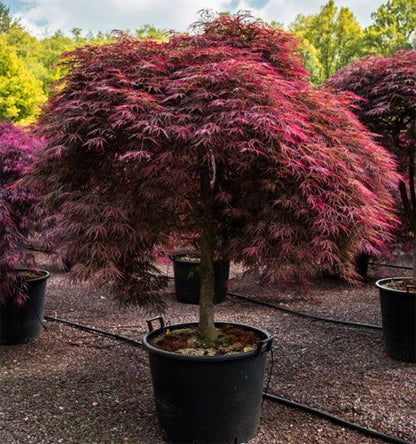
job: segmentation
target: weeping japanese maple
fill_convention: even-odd
[[[390,190],[397,180],[391,155],[375,143],[350,110],[351,103],[347,96],[313,89],[295,51],[297,43],[291,36],[244,15],[204,18],[196,26],[195,35],[176,35],[167,43],[143,42],[122,35],[115,43],[75,50],[66,59],[68,72],[54,97],[49,101],[39,122],[39,131],[46,137],[47,143],[32,173],[35,181],[41,185],[50,211],[63,221],[53,234],[76,264],[72,270],[78,277],[97,280],[106,286],[109,281],[123,301],[147,302],[162,281],[154,267],[154,251],[168,245],[172,237],[192,239],[201,254],[200,330],[205,337],[214,338],[214,256],[238,261],[247,266],[259,266],[267,280],[306,281],[318,270],[327,269],[354,280],[354,258],[358,252],[380,253],[394,223]]]
[[[413,254],[414,262],[413,266],[414,280],[416,280],[416,197],[415,174],[416,138],[416,50],[404,50],[396,52],[392,57],[369,57],[358,61],[338,71],[329,81],[329,85],[338,89],[351,91],[357,95],[356,100],[359,106],[355,107],[355,112],[363,124],[370,130],[379,135],[378,141],[399,159],[399,169],[403,176],[398,185],[398,190],[401,198],[404,225],[413,236]]]
[[[22,283],[15,277],[14,268],[22,263],[28,256],[25,250],[29,233],[40,213],[39,196],[36,190],[32,187],[18,184],[24,173],[25,168],[32,162],[35,151],[41,146],[41,140],[31,135],[22,128],[16,126],[9,122],[1,122],[0,127],[0,303],[14,302],[20,304],[24,302],[25,295]]]

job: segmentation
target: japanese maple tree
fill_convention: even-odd
[[[34,153],[41,145],[41,140],[29,134],[23,129],[8,122],[1,122],[0,127],[0,303],[6,303],[12,300],[18,304],[23,303],[25,298],[23,287],[13,272],[14,267],[20,264],[25,257],[25,247],[30,229],[33,225],[34,219],[38,217],[40,209],[39,204],[39,196],[34,188],[16,183],[22,178],[25,169],[33,160]]]
[[[203,17],[192,35],[175,35],[166,43],[141,41],[125,36],[110,44],[79,49],[71,53],[66,60],[68,71],[55,95],[46,106],[39,123],[39,130],[46,138],[46,144],[32,172],[32,181],[42,186],[49,210],[62,220],[53,235],[74,261],[73,273],[81,279],[95,279],[103,285],[110,283],[123,301],[145,303],[163,282],[154,266],[154,254],[168,245],[172,237],[191,240],[201,255],[200,331],[207,338],[214,338],[214,257],[228,258],[252,267],[260,265],[264,279],[305,282],[318,270],[329,269],[351,280],[355,277],[353,260],[357,252],[380,253],[396,220],[391,211],[393,204],[389,189],[396,184],[395,164],[390,155],[374,141],[350,109],[349,96],[312,88],[295,51],[297,40],[241,13],[235,16]]]
[[[413,277],[416,282],[416,198],[415,175],[416,137],[416,50],[397,51],[393,57],[369,57],[358,61],[349,66],[342,69],[329,80],[330,85],[339,89],[351,91],[360,97],[356,98],[358,105],[355,111],[362,123],[370,130],[379,135],[378,141],[398,158],[399,169],[403,176],[398,184],[398,188],[402,202],[404,223],[413,237]]]

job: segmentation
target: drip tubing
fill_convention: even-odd
[[[382,326],[371,324],[361,323],[349,321],[333,319],[331,318],[323,317],[293,310],[274,304],[263,301],[256,300],[252,298],[235,293],[229,292],[227,294],[233,297],[250,302],[256,304],[279,310],[283,312],[305,318],[326,322],[344,325],[352,327],[374,329],[381,330]]]
[[[44,318],[49,321],[58,322],[65,324],[78,329],[92,333],[94,333],[124,342],[128,343],[131,345],[139,347],[143,347],[142,342],[117,334],[104,330],[99,329],[82,324],[77,323],[60,318],[45,315]]]
[[[392,436],[387,435],[335,416],[324,411],[277,396],[266,393],[263,393],[263,400],[265,399],[274,402],[280,403],[286,406],[304,411],[308,413],[330,421],[338,425],[341,425],[349,428],[371,437],[377,438],[390,443],[405,444],[409,444],[411,443]],[[78,329],[108,337],[115,340],[122,341],[137,347],[143,347],[142,341],[137,341],[127,337],[104,330],[99,329],[82,324],[77,323],[60,318],[45,315],[44,319],[55,322],[59,322]]]
[[[399,269],[413,270],[413,267],[399,265],[391,264],[387,264],[370,262],[369,265],[384,267]]]
[[[344,426],[357,431],[368,436],[383,440],[384,442],[403,444],[410,444],[410,442],[391,436],[384,434],[338,417],[326,412],[306,405],[273,395],[267,393],[263,393],[263,398],[273,402],[280,403],[288,407],[298,409],[319,417],[330,421],[338,425]]]

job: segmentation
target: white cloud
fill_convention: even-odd
[[[226,10],[227,0],[151,0],[44,0],[34,0],[26,3],[25,7],[19,11],[17,15],[29,30],[47,29],[53,31],[60,29],[66,32],[75,27],[85,30],[101,31],[110,31],[114,29],[135,29],[148,24],[164,29],[174,29],[185,32],[192,23],[198,18],[197,10],[211,8],[216,11]]]
[[[288,25],[295,20],[296,16],[300,14],[307,15],[319,13],[322,7],[329,0],[270,0],[264,7],[256,9],[249,8],[250,0],[242,0],[238,3],[245,9],[251,9],[254,16],[259,17],[268,22],[275,20],[284,24]],[[386,0],[335,0],[336,7],[348,7],[354,14],[362,26],[367,26],[370,22],[370,14],[378,9],[378,7]]]
[[[217,12],[227,10],[232,5],[232,12],[239,10],[250,10],[255,17],[260,17],[266,21],[276,20],[287,25],[294,20],[297,14],[316,14],[327,0],[269,0],[268,2],[251,0],[19,0],[18,7],[10,0],[5,2],[20,18],[29,31],[39,34],[46,29],[51,32],[60,29],[66,32],[75,27],[88,31],[110,31],[114,29],[135,29],[148,24],[164,29],[173,29],[185,32],[198,17],[197,11],[204,9],[211,9]],[[370,18],[370,13],[376,10],[384,0],[337,0],[336,5],[349,7],[363,25],[368,25]],[[263,4],[263,7],[252,8],[256,4]]]

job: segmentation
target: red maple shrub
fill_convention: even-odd
[[[5,303],[13,301],[19,304],[23,303],[25,298],[22,284],[13,273],[14,268],[21,263],[25,256],[25,247],[31,226],[38,215],[39,207],[39,196],[34,188],[16,183],[22,178],[25,169],[33,160],[34,152],[42,146],[40,139],[33,137],[24,130],[8,122],[1,122],[0,127],[0,303]]]
[[[45,108],[38,128],[48,141],[32,173],[34,181],[41,185],[50,211],[63,219],[54,234],[57,242],[64,245],[76,264],[72,270],[78,277],[97,280],[106,286],[109,281],[124,301],[147,302],[161,280],[153,266],[154,250],[168,245],[172,237],[192,240],[201,253],[200,328],[205,337],[213,337],[214,255],[240,262],[248,266],[260,265],[265,279],[307,281],[317,270],[328,269],[350,280],[355,278],[353,259],[358,252],[380,253],[395,220],[390,188],[396,185],[395,163],[386,151],[376,144],[351,111],[349,96],[312,89],[295,51],[296,40],[284,33],[245,16],[221,16],[200,21],[196,35],[175,35],[168,43],[142,42],[123,35],[115,43],[75,50],[66,59],[68,70],[61,87]]]
[[[328,81],[329,85],[338,89],[350,91],[357,95],[355,112],[363,124],[371,131],[379,135],[378,141],[397,157],[402,178],[398,184],[398,190],[401,198],[404,227],[412,234],[414,241],[414,258],[416,262],[416,199],[415,176],[416,136],[416,50],[403,50],[396,52],[392,57],[369,57],[355,62],[339,71]],[[416,265],[413,268],[416,274]]]

